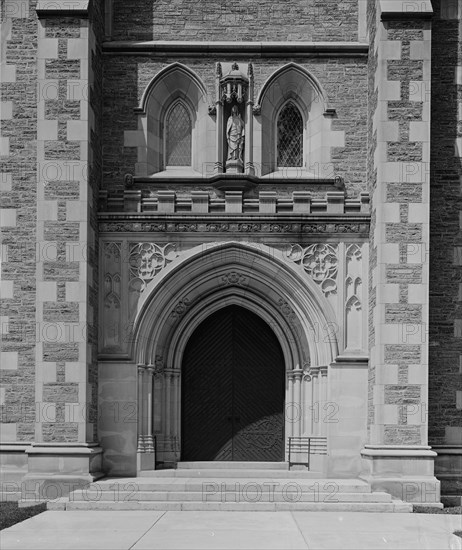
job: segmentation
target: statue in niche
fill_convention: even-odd
[[[238,107],[234,105],[231,110],[231,114],[227,120],[226,135],[228,146],[228,154],[227,161],[238,161],[243,162],[243,157],[242,159],[245,131],[245,125],[238,111]]]

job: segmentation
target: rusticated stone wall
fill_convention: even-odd
[[[172,2],[165,0],[133,0],[129,2],[114,0],[114,10],[113,37],[116,40],[218,40],[279,41],[283,40],[302,41],[358,41],[358,0],[345,0],[341,2],[334,0],[287,0],[283,2],[229,0],[231,1],[191,0],[182,0],[178,2]]]
[[[37,126],[36,94],[37,86],[37,20],[35,14],[35,1],[19,1],[2,1],[1,46],[1,108],[0,170],[1,266],[1,308],[0,319],[1,341],[0,370],[1,378],[0,399],[2,427],[0,433],[2,442],[30,442],[34,440],[35,401],[36,283],[36,263],[38,251],[35,245],[36,230],[37,164],[36,138]]]

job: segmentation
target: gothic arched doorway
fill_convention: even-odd
[[[275,334],[265,321],[247,309],[237,306],[227,306],[212,314],[199,325],[190,337],[184,353],[182,365],[182,460],[284,461],[284,416],[285,370],[283,353]]]

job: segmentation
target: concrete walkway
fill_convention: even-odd
[[[461,517],[452,515],[438,515],[383,513],[288,512],[216,512],[98,511],[76,511],[70,512],[48,511],[0,532],[0,546],[1,550],[26,549],[66,550],[71,549],[175,549],[308,549],[418,549],[447,549],[462,550],[462,539],[452,534],[454,530],[461,529]]]

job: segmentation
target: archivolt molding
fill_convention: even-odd
[[[199,76],[195,72],[185,65],[177,62],[167,66],[157,73],[151,80],[144,91],[136,111],[141,114],[146,114],[147,106],[151,95],[156,86],[162,83],[168,75],[177,70],[180,74],[182,73],[194,82],[201,93],[207,105],[207,91],[205,86]]]
[[[228,242],[196,247],[182,254],[180,260],[162,270],[141,295],[134,324],[132,355],[140,363],[149,364],[156,355],[167,357],[167,365],[179,368],[179,364],[172,365],[180,356],[187,339],[199,322],[217,309],[233,303],[249,308],[267,321],[278,336],[290,369],[298,368],[308,360],[313,364],[327,364],[333,361],[338,352],[336,342],[314,342],[312,326],[327,326],[335,318],[333,310],[313,283],[308,283],[285,262],[281,252],[259,244]],[[284,311],[290,311],[290,316],[285,315]]]
[[[324,112],[328,112],[331,107],[329,103],[328,97],[319,80],[302,66],[292,62],[285,65],[274,72],[267,80],[262,87],[257,97],[256,106],[257,111],[260,109],[265,97],[273,84],[276,82],[288,72],[293,71],[301,75],[315,91],[317,95],[322,102]]]

